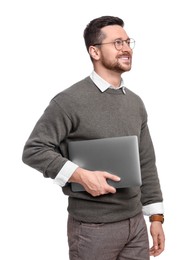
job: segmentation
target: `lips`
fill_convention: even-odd
[[[127,55],[123,55],[119,57],[119,59],[125,62],[131,62],[131,57]]]
[[[130,60],[130,57],[128,56],[124,56],[126,57],[121,57],[121,59],[128,60]]]

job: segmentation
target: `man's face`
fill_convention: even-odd
[[[100,44],[100,53],[101,51],[100,61],[102,64],[102,66],[109,70],[110,70],[121,73],[128,71],[131,69],[132,61],[132,50],[126,42],[122,42],[120,41],[129,39],[128,35],[122,27],[117,25],[113,25],[111,26],[107,26],[103,28],[102,27],[102,31],[106,36],[106,37],[103,41],[101,46]],[[121,43],[123,44],[121,49],[119,50],[116,49],[114,42],[116,41],[119,40],[119,45],[121,48]],[[102,44],[104,43],[109,43],[107,44]]]

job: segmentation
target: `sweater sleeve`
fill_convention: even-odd
[[[36,124],[25,145],[23,150],[22,159],[24,163],[39,171],[43,173],[44,177],[49,177],[54,179],[68,159],[61,153],[60,148],[61,143],[65,140],[72,127],[71,121],[69,118],[54,100],[52,100],[49,105],[46,109],[41,117]]]
[[[155,153],[148,126],[147,121],[147,114],[145,108],[144,109],[144,120],[142,124],[141,130],[140,141],[140,150],[141,172],[142,176],[141,197],[141,201],[143,206],[156,203],[161,202],[163,201],[161,188],[157,171]]]

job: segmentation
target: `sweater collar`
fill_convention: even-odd
[[[94,71],[92,71],[92,74],[91,72],[90,77],[95,84],[99,89],[101,92],[105,92],[106,90],[110,88],[113,89],[117,90],[118,89],[122,88],[123,93],[126,94],[126,87],[125,87],[123,79],[121,77],[121,83],[119,87],[118,88],[114,88],[114,87],[109,84],[111,83],[109,83],[102,78]]]

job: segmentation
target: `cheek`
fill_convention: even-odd
[[[106,52],[104,52],[101,57],[102,63],[104,64],[108,64],[112,65],[110,64],[114,65],[118,64],[118,57],[117,53],[108,51]]]
[[[118,55],[118,51],[116,50],[114,46],[109,46],[109,49],[108,46],[105,46],[108,48],[104,48],[101,54],[102,58],[109,60],[117,59]]]

